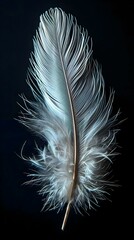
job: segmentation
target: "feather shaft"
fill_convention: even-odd
[[[74,145],[73,143],[74,148],[73,153],[73,168],[72,183],[70,185],[69,195],[68,202],[65,213],[62,225],[62,230],[64,230],[69,214],[71,206],[71,204],[77,181],[78,163],[78,147],[79,145],[77,140],[78,140],[77,128],[76,125],[75,112],[73,104],[73,101],[71,95],[69,86],[68,81],[66,74],[65,67],[63,62],[62,53],[61,54],[58,38],[57,40],[59,53],[61,61],[63,71],[65,80],[66,82],[67,90],[69,98],[70,107],[71,111],[72,122],[73,128],[73,137]],[[57,37],[57,34],[56,35]]]

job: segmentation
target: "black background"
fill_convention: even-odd
[[[133,21],[134,20],[133,13],[134,9],[133,5],[133,1],[94,1],[88,0],[75,1],[33,0],[0,0],[0,43],[0,87],[1,102],[0,121],[0,130],[1,136],[0,151],[0,218],[1,222],[0,226],[4,233],[5,237],[7,233],[14,236],[22,236],[27,237],[29,233],[31,237],[36,235],[45,239],[65,239],[69,237],[71,239],[96,239],[96,237],[103,239],[111,237],[115,238],[124,236],[130,240],[131,226],[130,216],[132,215],[133,203],[132,197],[133,191],[132,180],[133,158],[133,115],[133,71],[133,57],[134,53],[133,42],[134,38]],[[106,85],[106,89],[113,87],[116,91],[114,106],[114,112],[120,108],[122,113],[121,118],[128,118],[120,127],[121,129],[116,139],[121,147],[118,149],[121,154],[117,156],[113,166],[115,178],[119,179],[121,186],[112,193],[111,198],[112,202],[104,202],[100,203],[101,207],[95,211],[90,211],[90,216],[75,214],[72,209],[65,231],[63,233],[60,229],[64,214],[64,210],[58,214],[56,211],[46,212],[41,212],[43,202],[41,198],[37,193],[38,188],[24,185],[23,184],[27,179],[25,172],[28,172],[28,164],[17,156],[20,152],[23,142],[27,140],[26,154],[30,154],[34,147],[34,140],[38,141],[36,136],[35,136],[13,119],[18,117],[20,108],[16,103],[21,101],[18,95],[24,93],[28,98],[32,98],[31,93],[25,81],[29,64],[30,53],[33,49],[32,39],[39,24],[39,16],[51,7],[60,7],[67,13],[73,14],[77,19],[79,24],[86,28],[93,41],[94,58],[97,59],[102,66],[102,70]]]

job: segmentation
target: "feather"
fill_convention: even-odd
[[[32,165],[36,168],[36,172],[30,174],[31,178],[30,183],[35,183],[40,185],[40,193],[44,198],[44,204],[43,208],[50,209],[62,209],[66,204],[66,210],[62,226],[64,230],[71,206],[81,212],[82,209],[92,208],[98,204],[99,200],[107,198],[108,189],[112,184],[109,179],[110,166],[112,162],[111,158],[115,155],[116,141],[115,136],[118,130],[115,128],[119,112],[113,116],[111,116],[113,100],[114,100],[114,92],[112,89],[107,100],[105,90],[105,85],[101,70],[97,62],[93,60],[92,47],[92,41],[89,37],[87,31],[78,25],[76,20],[72,15],[68,15],[58,7],[47,11],[40,17],[40,22],[38,30],[34,39],[34,52],[31,56],[30,61],[30,67],[27,81],[35,98],[35,102],[27,100],[25,96],[22,96],[24,103],[23,112],[20,117],[20,122],[29,128],[42,138],[45,146],[42,149],[37,146],[38,155],[29,159]],[[47,146],[44,142],[47,141]]]

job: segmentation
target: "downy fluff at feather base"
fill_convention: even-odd
[[[115,115],[111,117],[112,105],[115,91],[111,90],[108,99],[106,99],[105,92],[105,85],[101,70],[96,61],[93,60],[92,53],[92,40],[89,47],[89,39],[87,31],[77,25],[77,21],[72,15],[68,15],[58,7],[47,11],[40,18],[40,24],[34,40],[34,52],[31,56],[30,62],[31,66],[29,72],[27,81],[35,98],[35,102],[27,100],[24,95],[22,96],[24,103],[23,112],[20,117],[19,121],[42,138],[42,140],[47,141],[43,149],[38,147],[38,156],[29,159],[32,165],[36,168],[36,172],[30,174],[31,178],[30,183],[40,184],[40,192],[43,196],[44,200],[44,208],[51,209],[61,209],[66,203],[67,207],[62,227],[64,229],[71,205],[79,211],[98,205],[98,200],[107,198],[107,190],[111,184],[108,177],[110,170],[109,170],[112,162],[111,157],[115,155],[116,141],[115,136],[118,130],[115,128],[119,112]]]

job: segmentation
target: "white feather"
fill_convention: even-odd
[[[88,43],[89,39],[87,31],[78,26],[75,18],[71,15],[67,16],[60,8],[51,9],[40,17],[40,23],[39,28],[34,39],[34,53],[31,58],[31,67],[28,79],[28,83],[34,95],[36,102],[30,102],[23,95],[25,113],[20,117],[20,121],[47,141],[48,145],[42,149],[38,149],[39,154],[37,158],[30,159],[37,169],[37,173],[29,174],[33,177],[31,182],[40,183],[41,187],[40,193],[44,196],[44,207],[52,208],[61,208],[67,203],[67,208],[62,228],[63,229],[65,225],[71,205],[80,210],[81,207],[86,209],[94,206],[94,204],[98,205],[98,200],[105,198],[107,186],[111,184],[106,176],[109,172],[109,166],[111,162],[111,158],[114,154],[116,129],[114,129],[117,120],[118,112],[115,116],[111,116],[112,105],[114,96],[114,91],[110,92],[109,98],[106,102],[104,81],[99,66],[92,58],[92,40],[90,49]]]

